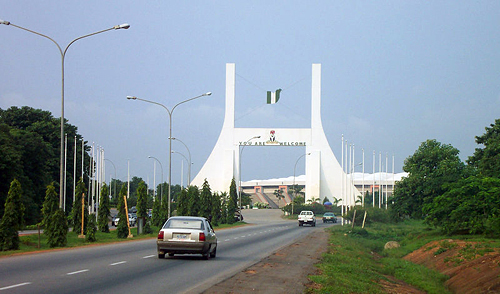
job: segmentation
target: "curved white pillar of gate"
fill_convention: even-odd
[[[306,147],[306,153],[312,153],[305,157],[306,163],[306,179],[305,188],[306,200],[322,199],[327,196],[330,200],[334,198],[344,199],[343,203],[349,205],[353,204],[355,195],[349,199],[345,199],[342,192],[342,181],[344,173],[329,145],[322,126],[321,115],[321,64],[312,64],[312,99],[311,128],[296,128],[292,129],[282,128],[234,128],[235,74],[235,64],[229,63],[226,67],[226,96],[225,117],[222,129],[217,142],[209,157],[191,184],[201,187],[206,178],[213,191],[224,192],[229,191],[230,184],[233,177],[238,184],[239,174],[239,148],[246,143],[266,147],[273,147],[282,145]],[[262,136],[247,143],[245,141],[255,136]],[[351,190],[359,194],[352,184]]]

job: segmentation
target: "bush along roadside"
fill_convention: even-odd
[[[394,224],[382,224],[374,223],[368,228],[363,229],[358,227],[344,226],[334,226],[328,229],[330,234],[328,253],[324,254],[321,262],[317,265],[321,274],[308,277],[313,281],[314,286],[308,289],[308,293],[387,293],[388,288],[394,289],[403,285],[402,281],[412,286],[427,293],[450,293],[444,284],[448,277],[435,271],[402,259],[407,254],[421,247],[430,241],[435,240],[441,237],[437,231],[428,229],[422,222],[411,221]],[[401,246],[393,249],[384,249],[384,245],[390,241],[396,241]]]

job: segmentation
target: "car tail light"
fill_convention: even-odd
[[[158,239],[159,240],[163,240],[164,238],[164,231],[160,230],[158,234],[157,240]]]
[[[206,240],[205,235],[202,231],[199,235],[199,241],[205,241]]]

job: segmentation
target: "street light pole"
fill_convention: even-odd
[[[186,158],[186,156],[180,152],[178,152],[173,150],[171,151],[172,155],[174,153],[176,153],[182,156],[186,161],[187,162],[188,162],[188,158]],[[182,179],[181,181],[181,187],[182,185]],[[182,171],[181,169],[181,173],[182,175]],[[188,185],[189,187],[189,182]]]
[[[292,217],[294,213],[294,200],[296,197],[295,176],[296,178],[296,167],[299,160],[303,157],[307,155],[309,155],[312,153],[308,153],[301,155],[296,161],[294,168],[293,184],[294,194],[292,201]]]
[[[173,136],[172,140],[176,140],[180,142],[184,145],[188,152],[189,161],[188,164],[188,185],[186,186],[190,186],[191,180],[191,167],[192,163],[191,158],[191,154],[189,149],[185,143],[179,139],[174,137]]]
[[[162,107],[166,110],[169,115],[169,166],[168,189],[168,208],[167,217],[170,218],[171,210],[171,169],[172,163],[171,165],[172,142],[172,117],[174,109],[179,105],[198,98],[205,96],[209,96],[213,93],[208,92],[201,95],[182,101],[173,106],[171,111],[167,107],[160,103],[144,99],[139,98],[135,96],[127,96],[127,99],[132,100],[138,100],[158,105]]]
[[[261,137],[260,134],[259,136],[255,136],[247,140],[244,145],[239,152],[238,163],[238,176],[239,180],[238,189],[239,207],[238,210],[242,209],[241,208],[241,159],[242,153],[246,144],[247,143],[254,139],[257,139]],[[240,216],[241,218],[241,214],[240,212]]]
[[[161,202],[162,196],[163,196],[162,192],[163,182],[163,168],[161,163],[157,158],[152,156],[148,156],[148,158],[151,158],[155,160],[160,164],[161,170],[161,174],[162,182],[160,186],[160,204]]]
[[[0,24],[9,25],[29,32],[40,36],[48,39],[54,43],[57,47],[61,55],[61,110],[60,133],[60,182],[59,180],[60,188],[60,194],[59,208],[63,208],[63,196],[65,188],[64,185],[64,159],[65,161],[64,146],[65,142],[64,141],[64,64],[66,53],[69,48],[72,44],[78,40],[98,34],[108,31],[112,30],[123,29],[127,29],[131,26],[127,24],[117,25],[110,28],[89,34],[76,38],[67,45],[63,51],[61,47],[56,41],[49,37],[45,35],[29,29],[13,24],[8,21],[0,20]]]
[[[115,186],[114,193],[116,198],[116,168],[114,163],[109,159],[106,158],[103,160],[108,161],[112,164],[114,168],[115,178],[115,183],[114,188]],[[110,192],[111,190],[111,180],[110,182]]]

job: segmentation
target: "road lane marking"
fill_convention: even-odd
[[[147,255],[149,256],[144,256],[143,259],[151,258],[157,256],[155,255]]]
[[[0,288],[0,291],[5,290],[11,289],[14,288],[23,286],[31,284],[31,282],[24,282],[26,283],[22,283],[14,285],[4,287]]]
[[[110,264],[110,266],[113,266],[126,263],[128,261],[121,261],[119,262],[118,262]]]
[[[230,239],[225,239],[224,242],[230,241]]]
[[[68,273],[65,275],[72,275],[81,273],[89,271],[89,269],[86,269],[78,271]]]

